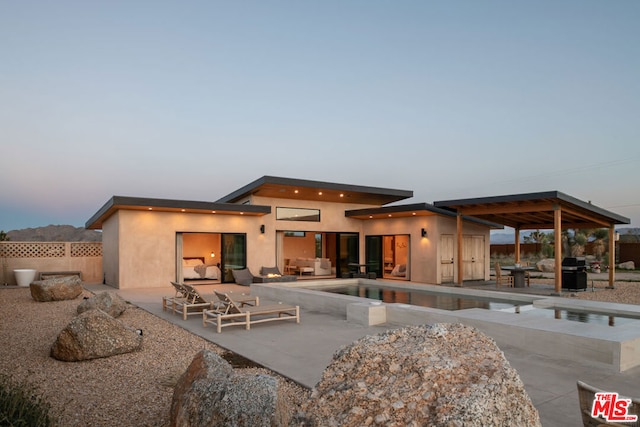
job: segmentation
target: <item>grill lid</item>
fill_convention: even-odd
[[[569,267],[581,267],[586,266],[586,261],[584,257],[565,257],[562,262],[562,266]]]

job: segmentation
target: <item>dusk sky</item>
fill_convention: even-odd
[[[459,1],[117,1],[2,1],[0,16],[0,231],[59,224],[82,226],[112,195],[213,201],[265,175],[410,190],[415,192],[409,203],[557,190],[629,218],[633,227],[640,227],[640,0]]]

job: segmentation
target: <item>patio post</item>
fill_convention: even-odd
[[[463,264],[462,260],[463,254],[463,233],[462,226],[463,228],[462,218],[462,214],[459,210],[457,213],[456,227],[457,229],[457,284],[462,286],[463,280]]]
[[[609,282],[608,289],[615,289],[615,258],[616,260],[615,251],[615,228],[612,223],[609,228],[609,250],[608,248],[609,256]]]
[[[561,209],[559,205],[554,205],[554,234],[555,256],[555,266],[554,270],[555,290],[555,294],[561,295],[562,265],[562,237],[561,232],[562,228],[561,223]]]
[[[516,264],[520,263],[520,228],[518,227],[516,228],[515,229],[515,262]]]

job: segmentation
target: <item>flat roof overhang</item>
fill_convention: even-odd
[[[229,203],[236,203],[252,195],[262,197],[298,200],[311,200],[321,202],[352,203],[381,206],[413,197],[413,191],[352,185],[269,176],[264,176],[255,181],[218,200],[218,202]]]
[[[477,198],[441,201],[434,202],[434,206],[464,215],[503,225],[517,229],[554,229],[554,212],[559,209],[562,213],[561,220],[563,228],[607,228],[617,224],[630,224],[629,219],[596,206],[589,202],[585,202],[558,191],[544,192]]]
[[[427,203],[415,203],[417,204],[398,205],[376,208],[370,208],[345,211],[345,216],[349,218],[362,219],[360,220],[399,218],[405,217],[426,216],[441,215],[455,218],[457,214],[449,210],[439,208]],[[463,216],[463,220],[487,226],[494,229],[504,229],[502,225],[471,217]]]
[[[118,210],[130,210],[179,213],[216,214],[237,215],[262,216],[271,213],[271,206],[265,206],[249,205],[226,203],[162,199],[129,197],[123,196],[113,196],[110,200],[91,217],[85,224],[85,228],[90,229],[102,229],[103,222]]]

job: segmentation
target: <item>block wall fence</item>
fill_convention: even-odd
[[[36,280],[41,272],[81,271],[84,283],[103,283],[102,256],[102,242],[20,242],[6,241],[0,243],[0,284],[17,285],[13,269],[36,269]]]

